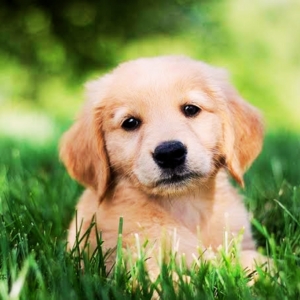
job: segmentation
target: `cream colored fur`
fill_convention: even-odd
[[[225,71],[185,57],[172,56],[168,57],[144,58],[122,64],[110,73],[87,85],[87,100],[81,114],[76,122],[64,136],[61,143],[61,157],[71,175],[87,187],[77,206],[77,226],[75,217],[70,226],[68,240],[70,249],[74,245],[76,237],[76,228],[81,227],[81,235],[86,231],[95,215],[97,230],[102,232],[105,249],[114,248],[117,242],[119,218],[124,217],[123,242],[124,250],[136,251],[135,233],[139,234],[140,241],[149,240],[147,265],[150,271],[156,273],[158,249],[161,245],[186,255],[188,264],[192,263],[194,257],[202,254],[209,259],[206,249],[210,248],[215,252],[224,242],[224,232],[227,231],[230,240],[243,229],[241,260],[245,267],[253,268],[255,260],[262,261],[262,257],[256,252],[255,244],[252,239],[248,214],[244,207],[242,198],[229,182],[229,174],[242,186],[244,173],[261,150],[263,135],[263,127],[259,112],[249,104],[245,102],[228,82]],[[163,173],[152,157],[154,149],[161,143],[170,140],[180,140],[187,148],[187,169],[201,176],[187,180],[181,184],[157,185]],[[137,129],[130,131],[122,129],[122,123],[129,117],[137,118],[142,122]],[[183,114],[182,107],[189,104],[202,108],[197,116],[189,118]],[[91,251],[96,247],[95,231],[92,231],[89,240]],[[174,244],[174,230],[176,230],[176,243]]]

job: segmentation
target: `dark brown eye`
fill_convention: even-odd
[[[131,117],[127,119],[122,123],[122,128],[128,131],[131,131],[136,129],[140,126],[141,122],[140,120],[133,117]]]
[[[186,117],[194,117],[199,114],[199,113],[201,110],[200,108],[194,105],[185,105],[183,108],[183,112]]]

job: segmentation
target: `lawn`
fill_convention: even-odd
[[[291,134],[267,135],[263,152],[246,176],[245,202],[254,216],[253,223],[254,235],[261,251],[273,257],[278,270],[272,275],[259,269],[260,277],[252,287],[247,284],[251,278],[240,267],[231,265],[226,255],[218,266],[207,264],[196,266],[192,270],[180,269],[175,264],[163,265],[161,274],[156,283],[151,283],[145,273],[142,262],[137,263],[136,269],[125,270],[121,262],[116,272],[107,277],[103,260],[104,254],[99,246],[98,253],[91,260],[66,251],[66,230],[73,214],[75,202],[83,189],[70,179],[63,167],[59,162],[57,154],[57,136],[45,145],[38,146],[25,141],[2,138],[0,146],[0,178],[1,188],[0,195],[1,205],[0,258],[1,270],[0,291],[1,299],[121,299],[150,299],[154,291],[164,299],[295,299],[300,297],[299,279],[300,275],[299,261],[300,249],[299,210],[300,192],[299,168],[300,140],[299,136]],[[178,272],[180,279],[176,285],[172,281],[172,272]],[[181,275],[189,275],[191,279],[188,284]],[[80,262],[83,258],[85,263],[85,269],[83,273]]]

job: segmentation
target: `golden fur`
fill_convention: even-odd
[[[215,251],[224,241],[224,231],[228,230],[230,239],[235,236],[243,229],[241,260],[244,266],[252,267],[255,260],[259,260],[251,234],[248,214],[244,207],[241,197],[229,182],[228,173],[243,187],[243,174],[260,152],[263,138],[263,128],[259,111],[244,101],[228,82],[224,71],[201,62],[179,56],[168,57],[144,58],[124,63],[108,74],[99,79],[87,84],[87,100],[79,118],[62,139],[60,155],[71,176],[87,187],[77,206],[77,225],[75,217],[70,226],[68,239],[69,247],[74,245],[76,238],[76,228],[81,228],[81,235],[86,231],[95,215],[97,230],[101,231],[105,249],[114,248],[117,241],[119,217],[124,217],[123,240],[124,248],[136,252],[134,234],[138,232],[141,242],[145,239],[149,239],[149,251],[147,263],[150,269],[155,269],[155,256],[164,234],[165,247],[176,248],[179,254],[185,254],[188,264],[192,262],[194,255],[198,256],[209,247]],[[187,149],[185,169],[195,175],[173,183],[169,176],[163,184],[159,183],[164,174],[153,158],[153,154],[157,146],[165,142],[176,140],[182,143]],[[140,124],[135,130],[126,130],[121,126],[125,120],[132,117],[140,120]],[[187,105],[193,105],[202,109],[196,116],[187,117],[181,108]],[[96,247],[96,234],[93,230],[89,236],[90,250]],[[176,228],[176,245],[171,241]]]

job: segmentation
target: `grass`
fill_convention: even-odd
[[[248,285],[250,278],[239,266],[231,264],[229,257],[225,256],[217,266],[206,263],[188,270],[184,267],[180,267],[173,262],[161,266],[161,276],[152,284],[145,270],[142,260],[127,270],[120,255],[116,269],[107,276],[105,268],[105,254],[101,250],[101,239],[97,251],[89,260],[84,253],[66,252],[66,230],[74,212],[74,206],[82,190],[75,182],[71,180],[58,160],[57,151],[57,135],[45,144],[35,145],[28,141],[2,137],[0,147],[0,211],[1,215],[0,230],[0,299],[150,299],[154,295],[159,295],[163,299],[294,299],[300,298],[300,258],[300,220],[300,180],[299,176],[300,164],[300,138],[294,134],[271,135],[266,138],[264,151],[247,174],[246,178],[247,188],[244,192],[246,205],[255,217],[253,224],[254,235],[262,252],[267,253],[274,258],[278,271],[272,275],[260,269],[259,280],[252,286]],[[173,283],[174,272],[178,273],[179,279],[177,283]],[[190,281],[186,282],[184,275],[190,276]],[[85,266],[84,273],[82,269],[82,260]]]

